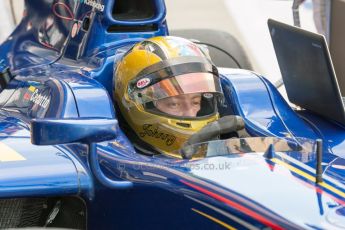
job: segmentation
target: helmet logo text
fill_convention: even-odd
[[[166,145],[169,146],[170,146],[175,142],[176,138],[175,136],[161,132],[157,127],[155,128],[152,126],[154,125],[146,124],[144,125],[143,126],[143,132],[140,132],[140,135],[143,139],[143,137],[148,136],[165,141]]]
[[[136,85],[138,89],[139,88],[140,89],[145,87],[150,84],[151,80],[148,78],[143,78],[139,80],[138,81]]]

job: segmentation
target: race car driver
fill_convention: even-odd
[[[163,153],[176,156],[179,150],[189,137],[209,123],[219,119],[217,104],[223,95],[217,68],[213,65],[208,54],[208,50],[204,47],[182,38],[168,36],[150,38],[135,45],[131,48],[114,64],[114,84],[113,93],[119,117],[121,126],[134,142],[135,147],[145,154]]]

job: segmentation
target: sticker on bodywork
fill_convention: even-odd
[[[97,1],[93,0],[79,0],[82,4],[84,4],[92,7],[101,12],[103,12],[105,8],[104,4],[98,3]],[[79,1],[77,0],[73,0],[76,2]]]
[[[41,91],[37,88],[33,86],[30,86],[27,91],[24,95],[24,100],[26,100],[32,102],[36,105],[45,109],[46,109],[50,102],[50,100],[49,96],[45,93]]]
[[[17,161],[21,161],[26,160],[23,156],[5,144],[1,142],[0,143],[0,163],[3,162]]]

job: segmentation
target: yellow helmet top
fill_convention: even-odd
[[[115,64],[114,75],[114,84],[113,95],[123,117],[130,127],[141,140],[159,152],[179,157],[178,151],[190,136],[209,123],[218,119],[217,100],[222,93],[217,69],[210,60],[207,50],[186,39],[170,36],[165,37],[156,37],[145,40],[135,45]]]

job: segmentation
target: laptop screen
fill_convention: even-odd
[[[269,19],[268,24],[272,40],[288,97],[291,102],[299,106],[341,123],[345,125],[345,116],[341,96],[336,78],[325,39],[322,35],[317,34],[292,26]]]

